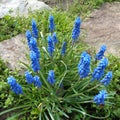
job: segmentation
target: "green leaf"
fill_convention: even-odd
[[[55,120],[53,115],[51,111],[48,109],[47,110],[49,115],[51,119],[51,120]]]
[[[0,113],[0,116],[4,114],[8,113],[14,110],[20,109],[21,108],[30,107],[30,105],[20,105],[22,106],[14,107],[12,108],[4,111]]]
[[[117,109],[113,111],[115,112],[113,112],[116,116],[120,118],[120,108]]]

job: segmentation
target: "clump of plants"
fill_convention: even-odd
[[[31,65],[26,65],[27,69],[28,69],[25,73],[24,78],[17,79],[13,76],[8,76],[7,81],[9,88],[9,94],[11,97],[11,102],[10,106],[8,103],[7,109],[0,113],[0,115],[7,114],[5,113],[10,113],[9,117],[19,119],[24,118],[44,120],[64,120],[69,119],[69,120],[73,119],[74,120],[90,118],[94,119],[104,119],[110,116],[111,99],[113,99],[112,94],[108,91],[106,89],[110,82],[112,78],[112,71],[106,71],[106,67],[108,66],[108,59],[103,55],[106,50],[106,46],[102,45],[100,51],[95,55],[90,55],[87,51],[83,51],[83,47],[80,40],[78,43],[80,33],[81,21],[80,17],[76,18],[72,32],[71,39],[67,39],[71,37],[62,36],[58,37],[57,34],[54,18],[51,14],[49,17],[49,29],[50,33],[47,36],[43,35],[42,31],[39,31],[37,27],[36,21],[33,19],[31,23],[32,25],[32,29],[27,31],[26,34],[27,41],[30,52],[30,57]]]

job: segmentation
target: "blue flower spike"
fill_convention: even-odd
[[[49,29],[51,33],[55,30],[54,18],[51,14],[49,17]]]
[[[112,76],[112,71],[109,71],[106,75],[100,82],[101,83],[105,85],[106,87],[110,82],[111,81],[113,74]]]
[[[40,66],[36,53],[34,51],[30,51],[30,56],[31,62],[31,66],[34,72],[38,72],[40,70]]]
[[[35,76],[34,79],[34,85],[39,88],[42,86],[42,82],[41,82],[39,77],[37,76]]]
[[[26,71],[25,74],[26,81],[28,84],[32,84],[34,82],[34,78],[33,77],[29,71]]]
[[[99,63],[98,65],[94,70],[92,74],[92,80],[93,82],[96,78],[96,80],[100,80],[104,74],[105,68],[107,67],[108,63],[108,59],[107,58],[103,58]]]
[[[31,31],[27,30],[26,32],[26,36],[29,49],[30,47],[30,40],[32,36]]]
[[[78,38],[80,34],[81,21],[80,17],[77,17],[75,21],[74,26],[72,32],[72,41],[75,42]]]
[[[55,31],[52,36],[52,39],[55,46],[58,42],[57,35]]]
[[[12,76],[11,76],[7,78],[7,81],[10,86],[10,88],[15,94],[20,95],[18,94],[23,94],[23,91],[21,86],[17,83],[15,78]]]
[[[81,58],[78,65],[78,72],[80,76],[80,78],[84,78],[87,77],[90,71],[90,65],[91,59],[90,55],[86,52],[84,52],[81,54]]]
[[[66,51],[66,49],[67,43],[65,42],[63,42],[61,51],[61,55],[65,55]]]
[[[106,50],[106,46],[104,45],[102,45],[99,52],[96,54],[95,59],[97,60],[101,60],[104,56],[104,54]]]
[[[38,36],[38,31],[37,27],[36,22],[33,18],[32,20],[32,32],[33,38],[34,36],[37,40]]]
[[[98,105],[104,105],[105,104],[105,100],[108,95],[106,91],[107,90],[102,90],[99,92],[100,93],[95,96],[94,97],[93,101]]]
[[[55,78],[54,71],[53,70],[50,70],[48,76],[48,80],[49,84],[53,85],[55,83],[55,79],[54,76]]]
[[[39,60],[40,56],[40,50],[38,49],[37,42],[36,38],[33,38],[33,36],[30,40],[30,50],[31,50],[35,52],[37,56],[37,60]]]
[[[53,56],[54,48],[54,46],[52,38],[49,34],[47,39],[48,41],[48,51],[51,57]]]

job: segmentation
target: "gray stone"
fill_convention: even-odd
[[[42,2],[35,0],[9,0],[11,1],[6,0],[2,0],[1,2],[0,0],[0,18],[4,17],[6,15],[16,16],[18,15],[22,16],[23,15],[27,17],[27,16],[30,10],[32,12],[38,10],[42,10],[46,9],[50,10],[51,8],[43,2]]]
[[[102,44],[103,46],[103,44],[107,46],[107,53],[112,53],[112,54],[117,56],[120,57],[120,2],[115,2],[113,3],[108,3],[104,4],[101,8],[93,11],[90,17],[86,21],[82,23],[82,30],[85,35],[85,37],[84,42],[88,43],[90,46],[94,47],[98,50],[99,49]]]
[[[6,40],[2,42],[0,42],[0,56],[6,63],[9,68],[13,70],[17,69],[18,70],[23,70],[24,66],[21,62],[23,62],[28,64],[31,62],[27,59],[26,55],[28,54],[29,56],[29,51],[27,45],[26,38],[24,34],[20,34],[8,40]]]

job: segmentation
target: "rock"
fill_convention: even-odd
[[[6,63],[9,68],[13,70],[17,69],[18,70],[24,70],[23,66],[24,65],[20,63],[23,62],[28,64],[31,62],[26,58],[26,54],[30,55],[29,54],[29,51],[27,45],[26,38],[24,34],[20,34],[8,40],[6,40],[2,42],[0,42],[0,56]]]
[[[51,8],[43,2],[42,2],[35,0],[10,0],[12,1],[6,0],[2,0],[0,3],[0,18],[4,17],[6,15],[16,16],[18,15],[23,16],[21,15],[27,16],[30,10],[32,12],[36,10],[41,10],[46,9],[50,10]]]
[[[99,49],[102,44],[103,46],[103,44],[107,46],[107,52],[117,56],[119,57],[120,55],[120,2],[116,2],[112,3],[108,3],[104,4],[101,8],[93,11],[90,17],[88,20],[82,23],[82,28],[84,32],[85,36],[84,42],[88,43],[90,46],[94,47],[98,50]]]

